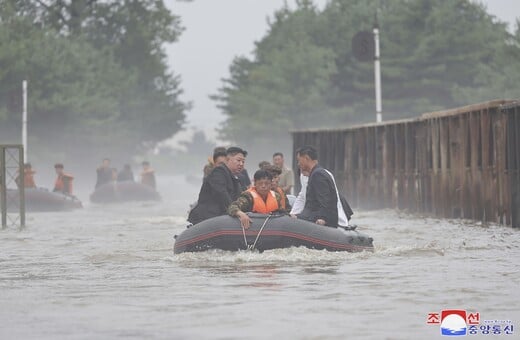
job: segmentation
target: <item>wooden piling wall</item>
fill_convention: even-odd
[[[314,145],[318,151],[320,164],[334,173],[338,186],[352,205],[364,209],[393,208],[445,218],[464,218],[483,221],[490,221],[520,228],[520,101],[497,100],[451,110],[424,114],[415,119],[369,124],[344,129],[292,131],[294,151],[302,145]]]

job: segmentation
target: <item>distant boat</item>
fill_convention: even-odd
[[[176,237],[174,248],[174,253],[197,252],[213,249],[218,249],[230,251],[235,251],[253,248],[261,251],[273,249],[295,247],[304,247],[321,250],[354,252],[367,251],[374,251],[372,238],[351,228],[336,228],[323,226],[303,220],[290,217],[286,215],[268,215],[248,213],[252,221],[251,227],[245,232],[241,226],[240,220],[226,215],[214,217],[189,227]]]
[[[45,188],[26,188],[24,193],[25,195],[25,211],[33,212],[70,211],[76,209],[82,208],[82,203],[77,197],[64,194],[60,192],[52,192]],[[15,202],[19,201],[19,194],[18,190],[12,189],[7,189],[7,197],[8,201]]]
[[[111,203],[135,201],[159,201],[161,198],[157,191],[149,186],[133,181],[124,181],[120,182],[113,182],[102,185],[95,190],[90,196],[90,201],[93,203]]]

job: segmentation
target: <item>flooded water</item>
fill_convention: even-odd
[[[173,236],[184,230],[187,206],[196,196],[199,188],[180,178],[161,179],[163,202],[158,204],[138,203],[101,207],[86,203],[83,210],[67,213],[36,213],[28,215],[28,226],[22,230],[11,228],[0,231],[0,339],[259,339],[413,339],[442,338],[439,325],[427,325],[428,314],[448,309],[462,309],[480,314],[481,320],[509,320],[520,328],[520,230],[465,221],[412,217],[391,211],[356,212],[354,221],[361,231],[374,237],[375,253],[335,253],[297,248],[257,253],[230,253],[215,251],[200,253],[173,255]],[[514,335],[501,334],[498,338],[514,338],[520,331],[515,327]],[[87,193],[79,196],[86,202]]]

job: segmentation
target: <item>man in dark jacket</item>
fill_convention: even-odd
[[[188,221],[194,224],[196,224],[212,217],[223,215],[227,213],[227,209],[231,203],[239,197],[242,191],[240,183],[237,176],[243,169],[247,152],[237,147],[231,147],[226,150],[226,160],[225,164],[215,167],[208,176],[204,180],[199,195],[198,201],[194,208],[189,212]]]
[[[110,167],[110,159],[106,158],[104,158],[101,166],[97,168],[96,172],[97,176],[96,183],[95,187],[96,189],[104,184],[112,182],[112,170]]]
[[[305,146],[298,149],[296,155],[301,172],[309,172],[309,178],[306,191],[306,199],[303,211],[295,216],[321,225],[332,227],[337,227],[338,223],[338,219],[337,194],[334,182],[325,169],[318,164],[317,156],[317,152],[315,148],[311,146]]]

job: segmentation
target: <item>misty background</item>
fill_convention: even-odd
[[[292,163],[290,130],[312,128],[336,128],[374,121],[373,64],[356,61],[351,52],[351,38],[357,31],[371,29],[376,8],[381,28],[383,120],[413,117],[423,113],[499,98],[518,98],[520,75],[520,33],[516,19],[520,4],[514,0],[472,1],[363,1],[359,0],[301,1],[264,0],[122,1],[31,1],[0,0],[0,65],[0,143],[18,143],[21,139],[21,83],[24,78],[29,80],[29,159],[37,171],[37,185],[51,186],[54,162],[63,162],[81,185],[93,186],[96,167],[104,157],[110,157],[115,167],[122,168],[124,163],[131,163],[138,174],[140,160],[149,159],[160,174],[184,173],[202,177],[202,167],[216,145],[240,144],[251,152],[246,167],[252,172],[260,159],[270,160],[273,151],[284,151],[288,163]]]

